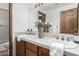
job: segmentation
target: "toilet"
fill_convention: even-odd
[[[9,42],[5,42],[7,43],[0,44],[0,56],[5,56],[9,55]]]

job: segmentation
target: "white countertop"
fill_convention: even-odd
[[[32,43],[45,48],[50,49],[50,46],[51,42],[50,44],[51,41],[56,42],[54,41],[59,42],[61,43],[60,40],[56,40],[55,38],[43,37],[45,38],[38,38],[38,36],[36,35],[19,35],[16,37],[22,38],[22,40]],[[64,49],[64,54],[67,55],[71,55],[76,56],[74,55],[79,55],[79,44],[76,44],[78,46],[76,48],[66,49]],[[76,43],[74,43],[71,41],[67,42],[66,40],[64,43],[70,44],[73,45]],[[20,40],[21,39],[17,40],[20,41]],[[63,44],[63,40],[62,42]]]

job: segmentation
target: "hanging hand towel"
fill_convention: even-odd
[[[51,42],[50,51],[50,56],[63,56],[64,46],[64,44],[59,43],[55,42]]]

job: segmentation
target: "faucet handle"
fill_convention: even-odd
[[[69,38],[70,37],[67,37],[67,41],[70,41]]]
[[[57,39],[59,39],[58,35],[56,38]]]
[[[62,36],[61,40],[64,40],[64,36]]]

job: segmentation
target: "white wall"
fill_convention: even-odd
[[[15,39],[14,41],[15,38],[15,33],[20,32],[25,32],[29,27],[29,29],[33,29],[33,31],[37,31],[37,28],[35,27],[35,23],[38,19],[38,10],[34,8],[33,3],[25,3],[27,4],[23,3],[14,3],[13,6],[13,42],[14,42],[13,47],[14,45],[13,52],[14,50],[13,55],[15,55]],[[39,9],[42,11],[44,10]]]
[[[14,42],[13,47],[14,45],[13,49],[14,53],[13,51],[13,55],[15,55],[15,47],[14,49],[15,45],[15,39],[14,41],[15,38],[15,33],[20,32],[25,32],[28,27],[28,4],[20,3],[14,3],[13,6],[13,18],[12,16],[13,19],[12,20],[13,24],[12,22],[13,26],[12,24],[13,28],[13,42]]]
[[[35,25],[35,23],[38,19],[38,13],[36,9],[34,8],[33,3],[30,3],[29,5],[29,9],[28,13],[29,11],[28,18],[28,25],[29,29],[33,29],[33,31],[37,31]]]
[[[28,15],[29,19],[29,23],[28,27],[31,29],[33,29],[33,31],[37,31],[37,28],[35,26],[35,22],[38,21],[38,11],[40,11],[44,13],[46,13],[45,10],[44,10],[40,8],[34,8],[34,4],[32,3],[30,3],[29,6],[29,14]]]
[[[28,25],[28,4],[16,3],[18,4],[14,3],[13,6],[13,29],[14,31],[12,32],[23,32],[27,29]]]
[[[51,11],[50,9],[46,14],[47,16],[47,20],[51,23],[52,23],[53,28],[53,32],[58,33],[60,33],[60,12],[63,11],[74,8],[78,7],[77,6],[77,4],[67,4],[69,5],[65,5],[61,7],[55,8],[53,10],[53,7]]]

